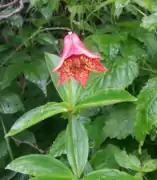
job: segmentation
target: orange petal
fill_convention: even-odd
[[[83,87],[85,87],[88,79],[89,77],[89,71],[84,69],[85,70],[81,70],[79,73],[75,73],[73,76],[73,78],[81,83]]]
[[[60,72],[60,76],[59,80],[58,85],[60,85],[65,82],[69,80],[70,79],[70,75],[69,77],[66,73],[62,72]]]

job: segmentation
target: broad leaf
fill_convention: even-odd
[[[157,78],[152,78],[154,79],[150,79],[147,84],[141,91],[138,97],[136,112],[136,118],[134,131],[136,139],[140,142],[143,142],[145,138],[146,135],[149,134],[150,130],[152,129],[153,125],[157,126],[157,120],[156,122],[157,113],[156,108],[157,110],[157,95],[156,91],[157,85]]]
[[[105,125],[103,130],[104,132],[104,138],[111,138],[124,139],[129,135],[133,133],[134,126],[135,112],[135,106],[131,105],[133,104],[126,103],[128,104],[121,104],[113,107],[109,112],[109,113],[105,119]]]
[[[37,62],[31,63],[28,67],[24,74],[27,80],[28,80],[34,83],[42,90],[45,95],[47,95],[47,80],[49,76],[49,74],[48,70],[44,61],[39,61]]]
[[[27,131],[22,131],[22,132],[14,136],[13,139],[16,144],[19,145],[24,142],[28,142],[29,143],[37,145],[36,144],[36,140],[35,136],[32,132],[25,130]]]
[[[0,91],[0,112],[6,114],[10,114],[15,113],[20,110],[23,110],[24,108],[22,103],[18,95],[15,94],[15,93],[4,90],[2,91]]]
[[[90,162],[92,166],[95,170],[106,168],[117,169],[119,167],[116,161],[115,162],[114,153],[111,151],[115,150],[112,148],[115,148],[111,145],[112,146],[108,145],[105,149],[102,149],[95,154],[92,158]]]
[[[97,91],[98,89],[113,88],[124,89],[133,82],[133,80],[137,77],[139,70],[138,65],[135,61],[131,60],[117,60],[112,66],[107,73],[100,73],[96,74],[90,79],[87,87],[90,92],[93,90],[93,91]]]
[[[29,156],[24,156],[16,159],[12,161],[9,165],[7,165],[6,169],[8,169],[25,174],[33,175],[34,176],[43,176],[50,175],[55,179],[60,178],[65,179],[72,178],[72,173],[68,167],[60,161],[50,156],[44,155],[27,155]]]
[[[30,59],[30,56],[27,56],[29,55],[23,52],[18,52],[20,53],[16,53],[11,60],[11,62],[9,61],[10,63],[6,66],[4,66],[4,67],[0,69],[0,89],[3,89],[9,86],[14,79],[18,76],[21,75],[22,72],[26,69],[27,69],[27,66]],[[27,61],[27,63],[24,62]],[[18,64],[17,62],[18,60]]]
[[[100,116],[99,116],[94,119],[95,120],[91,122],[87,127],[88,135],[92,141],[96,148],[99,148],[101,144],[104,140],[104,134],[103,129],[104,125],[105,117],[104,115]]]
[[[66,131],[66,147],[67,157],[71,167],[73,171],[76,176],[80,177],[82,173],[83,172],[87,162],[89,147],[88,142],[88,138],[87,133],[81,122],[76,119],[76,117],[72,117],[71,121],[70,119]]]
[[[134,170],[136,171],[140,171],[141,167],[141,164],[139,159],[134,155],[129,154],[129,155],[125,152],[127,151],[121,150],[115,146],[115,149],[113,151],[115,158],[115,159],[120,166],[125,168],[128,169]]]
[[[136,98],[134,97],[126,91],[124,91],[113,89],[105,89],[105,90],[97,92],[94,94],[86,98],[79,103],[76,107],[76,109],[86,108],[91,107],[96,107],[103,106],[107,105],[114,104],[122,102],[131,101],[136,101]]]
[[[61,178],[63,177],[59,178],[56,178],[54,179],[54,177],[49,175],[45,175],[47,176],[43,176],[35,177],[28,180],[62,180],[66,179],[64,180],[73,180],[69,177],[70,178]]]
[[[155,159],[156,160],[152,159],[150,160],[146,160],[142,162],[142,172],[151,172],[157,169],[157,160]]]
[[[141,23],[142,27],[143,27],[149,30],[153,30],[157,25],[157,13],[155,13],[148,16],[145,16],[142,21],[142,25]]]
[[[11,129],[8,133],[7,136],[12,136],[20,132],[29,127],[34,125],[47,118],[59,113],[63,112],[67,112],[67,111],[66,107],[64,103],[59,103],[51,102],[44,105],[31,110],[18,119],[14,124]]]
[[[115,14],[118,18],[122,12],[123,8],[129,4],[130,0],[116,0],[115,3]]]
[[[62,131],[57,137],[50,148],[49,153],[49,155],[53,155],[51,156],[56,157],[61,156],[61,155],[66,153],[65,146],[65,131]]]
[[[124,172],[121,172],[117,170],[111,169],[101,169],[103,170],[98,170],[91,173],[90,173],[83,178],[83,180],[98,180],[96,179],[102,180],[106,179],[107,180],[138,180],[135,177],[128,174]]]

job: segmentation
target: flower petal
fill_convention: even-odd
[[[62,72],[60,72],[60,76],[59,80],[58,85],[60,85],[65,82],[69,80],[70,79],[70,75],[69,77],[66,73]]]
[[[88,50],[79,38],[77,34],[75,33],[71,33],[73,34],[69,34],[64,37],[64,46],[60,62],[57,67],[53,70],[53,72],[57,72],[62,65],[63,65],[64,61],[70,57],[70,56],[75,55],[84,55],[88,57],[88,58],[95,59],[100,59],[100,57]]]
[[[89,71],[87,70],[84,70],[80,71],[80,73],[75,73],[73,77],[76,81],[79,81],[82,85],[84,88],[86,85],[87,81],[89,77]]]

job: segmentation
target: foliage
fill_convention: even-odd
[[[156,152],[157,142],[157,100],[156,96],[157,82],[157,63],[156,59],[157,51],[157,0],[151,0],[29,0],[18,0],[10,4],[13,1],[0,2],[0,100],[0,180],[27,180],[74,179],[91,180],[99,179],[114,180],[140,180],[145,179],[156,180],[157,172],[157,156]],[[51,72],[58,65],[63,45],[63,37],[70,31],[76,32],[88,48],[101,56],[101,63],[110,70],[106,73],[91,73],[86,89],[82,87],[79,83],[72,79],[71,84],[71,91],[70,95],[68,83],[58,86],[58,73]]]

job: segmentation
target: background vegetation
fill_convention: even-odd
[[[47,102],[54,101],[60,102],[61,100],[51,80],[49,72],[45,62],[44,53],[48,52],[52,54],[60,55],[63,44],[63,37],[71,30],[78,33],[88,48],[100,54],[102,58],[102,63],[110,70],[105,74],[96,76],[95,83],[91,84],[92,90],[99,88],[100,83],[105,88],[127,89],[130,93],[138,98],[137,103],[121,103],[117,105],[113,105],[81,111],[81,121],[85,124],[90,142],[90,147],[89,166],[85,169],[88,173],[91,169],[110,168],[121,169],[132,174],[135,169],[120,162],[115,156],[115,148],[123,150],[122,157],[126,159],[136,155],[142,163],[147,161],[150,169],[145,170],[143,174],[143,179],[156,180],[157,174],[157,160],[152,160],[157,158],[157,65],[157,33],[156,29],[157,21],[157,0],[46,0],[23,0],[6,7],[0,7],[0,71],[0,176],[0,180],[28,180],[29,176],[5,170],[4,167],[12,160],[23,155],[36,153],[45,154],[50,153],[53,157],[57,157],[62,161],[66,163],[64,139],[64,130],[67,124],[66,114],[58,115],[52,117],[14,136],[7,138],[3,138],[17,119],[26,112]],[[13,14],[16,9],[19,9],[19,13]],[[21,7],[21,1],[24,5]]]

